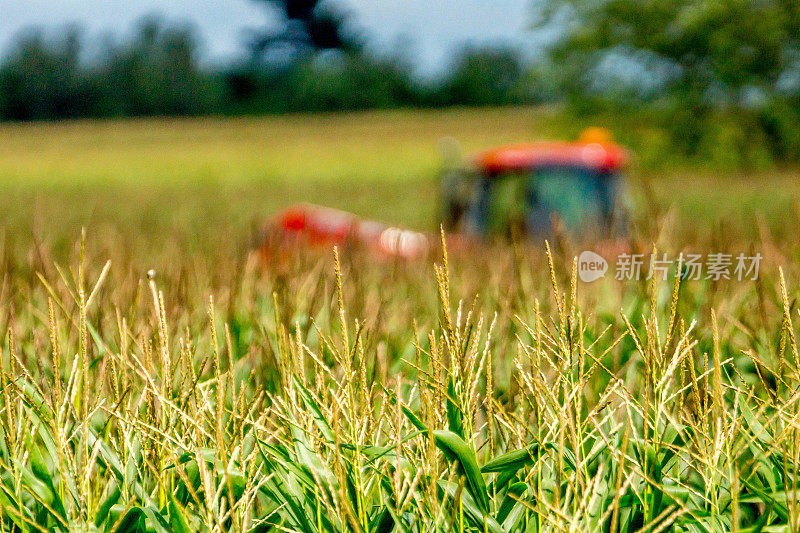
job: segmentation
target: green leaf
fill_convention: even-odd
[[[538,444],[533,444],[527,448],[511,451],[499,456],[484,464],[480,471],[487,473],[491,473],[510,472],[515,473],[520,469],[528,464],[532,464],[535,459],[533,454],[538,448]]]
[[[332,429],[319,408],[312,395],[302,384],[295,375],[293,378],[294,384],[297,388],[303,401],[306,406],[312,413],[316,424],[325,439],[329,442],[334,442],[334,437]]]
[[[476,530],[484,532],[495,533],[506,533],[499,523],[493,518],[480,510],[469,492],[469,491],[461,493],[461,501],[467,517]],[[439,484],[448,494],[453,499],[457,491],[457,483],[449,482],[440,479]]]
[[[481,511],[486,514],[489,508],[489,497],[484,478],[478,465],[475,453],[469,445],[457,434],[448,430],[437,430],[433,432],[435,444],[444,454],[450,460],[458,463],[459,470],[466,478],[468,491],[472,494]],[[410,409],[403,406],[402,409],[413,425],[426,435],[429,430]]]
[[[751,491],[759,496],[765,504],[772,507],[778,516],[785,521],[789,521],[789,514],[788,509],[775,498],[743,477],[741,480],[744,485]]]
[[[452,376],[448,381],[446,402],[446,406],[448,421],[448,426],[451,431],[463,439],[465,437],[464,433],[463,414],[461,407],[457,404],[458,396]]]
[[[162,515],[158,510],[148,507],[142,507],[141,509],[149,524],[155,531],[157,533],[171,533],[170,527]]]
[[[145,533],[148,529],[148,525],[157,533],[170,533],[170,527],[158,511],[152,508],[146,507],[134,507],[128,510],[128,511],[119,525],[115,530],[116,533]]]
[[[437,430],[433,432],[435,443],[451,461],[456,461],[459,467],[459,471],[465,476],[469,493],[473,496],[479,509],[486,515],[489,508],[489,497],[484,478],[478,465],[475,453],[469,445],[459,436],[451,431]]]
[[[761,533],[764,529],[767,524],[772,513],[772,504],[767,505],[764,511],[759,517],[757,521],[752,526],[748,528],[740,529],[740,533]]]
[[[109,495],[100,505],[95,516],[95,525],[99,527],[107,520],[111,509],[119,500],[121,496],[121,491],[117,485]]]
[[[170,498],[169,507],[169,526],[174,533],[190,533],[191,531],[180,507],[175,501],[174,498]]]
[[[510,486],[496,516],[497,521],[502,524],[512,511],[515,505],[520,505],[513,496],[521,497],[529,486],[523,482],[517,482]]]
[[[146,530],[144,513],[142,511],[139,507],[130,508],[114,531],[116,533],[142,533]]]
[[[428,429],[426,425],[407,407],[402,404],[401,409],[402,411],[413,425],[419,430],[427,435]]]

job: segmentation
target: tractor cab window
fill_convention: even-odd
[[[528,207],[528,179],[526,173],[510,173],[498,176],[489,183],[489,187],[486,210],[486,229],[489,234],[510,237],[514,235],[521,235],[526,232]]]
[[[558,218],[571,234],[586,237],[604,235],[614,231],[613,227],[620,180],[616,175],[602,172],[596,169],[571,166],[540,167],[529,171],[484,176],[478,183],[474,201],[467,211],[468,228],[483,235],[510,236],[523,234],[545,236],[552,234],[554,217]]]
[[[559,219],[571,234],[585,236],[609,233],[612,229],[619,179],[614,175],[589,168],[552,166],[539,168],[530,171],[488,176],[483,180],[477,202],[472,211],[473,226],[482,234],[505,236],[511,236],[515,234],[548,235],[552,233],[554,216]]]
[[[575,167],[546,167],[534,170],[529,177],[530,209],[528,224],[533,233],[546,234],[552,230],[552,215],[556,215],[572,234],[581,234],[594,233],[609,221],[613,207],[615,193],[613,189],[613,177],[594,169]]]

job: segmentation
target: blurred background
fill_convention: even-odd
[[[604,126],[635,156],[630,182],[653,217],[670,216],[678,233],[708,240],[722,224],[744,239],[769,232],[777,239],[790,237],[797,228],[797,165],[800,160],[800,4],[786,1],[706,0],[657,1],[504,0],[382,1],[350,0],[273,0],[104,2],[40,0],[4,0],[0,15],[0,183],[6,254],[22,253],[34,238],[58,254],[69,253],[82,226],[143,264],[165,250],[200,251],[213,258],[229,247],[232,257],[247,245],[252,227],[281,207],[297,201],[313,201],[415,229],[436,229],[437,140],[453,136],[466,153],[498,144],[543,139],[574,139],[586,126]]]

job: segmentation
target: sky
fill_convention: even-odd
[[[363,29],[370,44],[378,50],[391,50],[400,43],[410,43],[411,60],[421,74],[434,74],[445,69],[454,50],[466,43],[497,43],[524,48],[532,47],[528,29],[531,17],[531,0],[339,0],[339,4],[351,10],[358,27]],[[77,23],[84,28],[90,40],[108,32],[118,35],[129,34],[139,18],[149,14],[158,13],[175,22],[188,22],[194,25],[202,37],[203,58],[211,63],[224,61],[242,53],[246,28],[258,26],[267,20],[262,7],[247,0],[0,0],[0,54],[7,53],[18,35],[28,28],[35,27],[56,31],[71,23]]]

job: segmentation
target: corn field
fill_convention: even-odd
[[[139,277],[95,256],[83,239],[75,266],[35,269],[7,263],[0,318],[7,331],[2,352],[0,470],[0,528],[4,531],[296,531],[301,532],[544,531],[797,531],[800,527],[800,499],[796,478],[800,464],[800,361],[797,343],[796,266],[775,253],[757,282],[733,286],[682,280],[679,264],[668,281],[579,283],[576,262],[566,250],[499,248],[486,259],[440,255],[436,265],[374,264],[356,249],[317,256],[303,252],[282,265],[246,261],[227,279],[227,290],[212,291],[210,278],[150,272]]]

